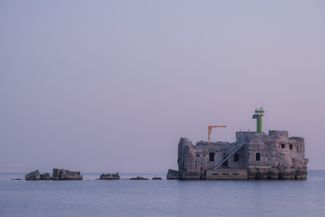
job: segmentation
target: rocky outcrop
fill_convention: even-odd
[[[72,171],[61,169],[54,168],[53,171],[52,179],[55,180],[82,180],[83,178],[80,173],[79,171]]]
[[[180,173],[176,170],[169,169],[167,175],[167,180],[172,180],[179,179],[180,178],[179,174]]]
[[[149,179],[141,176],[137,176],[137,177],[130,178],[130,180],[147,180]]]
[[[42,173],[44,174],[40,174],[40,180],[51,180],[51,177],[49,173]]]
[[[53,176],[51,177],[50,173],[44,173],[40,174],[39,170],[36,170],[29,173],[25,175],[25,180],[82,180],[82,175],[81,177],[80,172],[73,172],[68,170],[60,169],[53,169]]]
[[[25,175],[25,180],[31,180],[36,181],[34,180],[39,180],[41,179],[39,170],[34,170],[36,171],[33,171]]]
[[[102,173],[104,174],[101,174],[99,179],[102,180],[119,180],[120,178],[119,173],[114,174],[110,173],[106,174]]]

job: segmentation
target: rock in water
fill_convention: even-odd
[[[179,179],[179,172],[176,170],[169,169],[167,175],[167,179],[170,180]]]
[[[120,178],[119,173],[113,174],[114,173],[110,174],[112,173],[104,174],[104,173],[100,175],[100,180],[119,180]]]
[[[39,170],[34,170],[36,171],[33,171],[25,175],[25,180],[40,180],[40,174]]]
[[[51,177],[49,173],[44,173],[40,175],[40,180],[51,180]]]
[[[160,177],[153,177],[152,180],[162,180],[162,178]]]
[[[55,180],[82,180],[83,178],[80,173],[79,171],[72,171],[61,169],[54,168],[53,170],[53,174],[52,179]]]
[[[130,180],[147,180],[149,179],[144,177],[138,176],[136,177],[130,178]]]

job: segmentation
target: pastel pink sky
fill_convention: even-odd
[[[207,139],[207,124],[225,124],[228,128],[213,130],[212,140],[234,141],[236,130],[255,130],[255,121],[251,118],[255,107],[263,106],[265,110],[265,129],[288,129],[290,136],[304,136],[306,143],[306,156],[310,159],[309,168],[325,168],[325,96],[325,3],[321,0],[301,1],[297,0],[287,1],[211,1],[172,0],[156,1],[133,0],[125,1],[17,1],[1,0],[0,8],[0,171],[28,171],[34,169],[49,171],[53,166],[84,171],[103,171],[138,172],[165,171],[169,168],[177,168],[177,145],[180,137],[187,137],[194,142]]]

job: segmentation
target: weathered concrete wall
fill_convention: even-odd
[[[208,169],[206,178],[209,180],[213,180],[228,179],[246,179],[248,178],[247,169],[217,169],[215,170],[209,170]]]
[[[238,155],[237,162],[234,154],[228,161],[228,166],[221,166],[221,168],[227,168],[240,169],[247,168],[247,164],[248,164],[247,160],[248,156],[247,149],[247,144],[240,149],[239,150],[236,154]]]
[[[215,162],[223,157],[224,150],[231,144],[227,142],[219,142],[208,144],[207,142],[201,141],[194,145],[186,138],[181,138],[178,147],[178,159],[179,173],[180,179],[206,179],[206,171],[213,170],[215,166]],[[239,162],[234,162],[233,164],[235,168],[243,168],[243,165],[239,165]],[[214,154],[213,160],[210,160],[210,153]]]
[[[305,158],[305,152],[304,139],[301,137],[289,137],[287,131],[270,131],[269,135],[263,134],[257,134],[253,135],[249,138],[248,149],[248,177],[251,179],[306,179],[307,175],[307,167],[308,159]],[[260,160],[258,161],[255,156],[259,153],[260,155]]]

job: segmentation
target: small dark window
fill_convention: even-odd
[[[256,153],[256,161],[260,161],[260,153]]]
[[[211,152],[210,154],[209,152],[209,161],[214,161],[215,153]]]
[[[237,161],[239,161],[239,154],[235,153],[237,154],[234,154],[234,159],[235,163]]]
[[[196,157],[200,157],[200,154],[198,153],[197,152]]]
[[[285,148],[285,144],[281,144],[281,148],[284,149]]]
[[[293,149],[293,144],[289,144],[290,151],[291,150]]]

